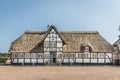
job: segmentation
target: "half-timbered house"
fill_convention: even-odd
[[[114,52],[112,45],[107,41],[96,31],[58,31],[55,26],[51,25],[48,29],[47,31],[41,31],[43,32],[37,31],[27,31],[12,43],[9,51],[11,54],[11,58],[12,64],[46,64],[44,63],[51,64],[112,64],[113,62],[113,50]]]
[[[115,51],[114,54],[115,54],[114,57],[114,62],[117,66],[118,65],[120,64],[120,37],[113,45]]]

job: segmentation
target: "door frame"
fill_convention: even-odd
[[[51,51],[50,54],[50,63],[56,63],[56,52],[55,51]]]

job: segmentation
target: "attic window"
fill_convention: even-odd
[[[84,47],[84,52],[90,52],[90,48],[88,47]]]
[[[54,29],[53,29],[49,32],[51,33],[55,33]]]

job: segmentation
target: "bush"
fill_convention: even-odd
[[[5,63],[7,59],[5,58],[0,58],[0,63]]]
[[[8,58],[10,58],[10,54],[6,53],[0,53],[0,63],[5,63]]]

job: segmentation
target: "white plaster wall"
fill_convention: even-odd
[[[55,38],[56,36],[56,34],[52,34],[52,33],[48,35],[50,35],[51,38],[52,36],[53,35]]]
[[[110,63],[112,62],[108,59],[106,59],[106,63]]]
[[[57,48],[57,51],[62,51],[62,48]]]
[[[50,41],[56,41],[56,38],[50,38]]]
[[[57,41],[63,41],[59,38],[57,38]]]
[[[56,54],[56,58],[60,58],[60,55],[63,53],[61,52],[57,52]]]
[[[69,59],[64,59],[64,63],[69,63]]]
[[[71,63],[75,63],[75,59],[70,59],[70,63],[73,62]]]
[[[43,59],[38,59],[38,63],[43,63]]]
[[[57,47],[62,47],[62,42],[58,42],[57,45]]]
[[[30,63],[30,59],[25,59],[25,63]]]
[[[104,63],[104,59],[98,59],[98,63]]]
[[[76,63],[82,63],[82,59],[76,59]]]
[[[56,59],[57,61],[62,62],[62,59]]]
[[[37,63],[37,59],[31,59],[31,63]]]
[[[17,59],[12,59],[13,63],[17,63]]]
[[[49,38],[45,38],[45,41],[49,41]]]
[[[50,61],[50,59],[44,59],[44,63]]]
[[[23,63],[24,61],[24,59],[18,59],[18,63]]]
[[[43,54],[50,55],[50,52],[43,52],[45,53]]]
[[[112,58],[112,53],[106,53],[105,57],[106,56],[107,59],[109,55],[109,58]],[[108,55],[108,56],[107,57],[107,55]]]
[[[90,59],[84,59],[84,63],[90,63]]]
[[[97,59],[91,59],[91,63],[97,63]]]

